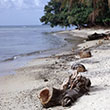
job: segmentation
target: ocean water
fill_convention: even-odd
[[[53,28],[52,28],[46,25],[42,25],[44,26],[14,26],[0,27],[0,76],[3,75],[5,75],[15,73],[14,70],[26,64],[26,62],[34,58],[40,57],[47,56],[51,54],[55,54],[56,53],[58,49],[62,48],[67,45],[67,42],[61,37],[60,37],[54,33],[51,32],[54,32],[63,30],[65,30],[59,27]]]

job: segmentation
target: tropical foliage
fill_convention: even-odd
[[[45,5],[44,12],[44,16],[41,17],[40,21],[45,23],[43,24],[49,24],[53,27],[58,25],[64,27],[68,27],[72,25],[77,25],[78,27],[83,26],[86,24],[87,26],[98,25],[103,25],[110,26],[110,0],[50,0],[46,6]]]

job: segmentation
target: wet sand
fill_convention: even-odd
[[[27,64],[26,66],[16,70],[18,74],[5,76],[4,77],[0,77],[0,85],[1,83],[0,90],[0,110],[47,110],[41,106],[38,96],[39,91],[45,87],[52,87],[61,88],[61,86],[65,79],[69,77],[69,76],[72,72],[70,66],[74,63],[79,63],[84,64],[88,71],[84,73],[80,73],[83,75],[89,78],[90,78],[91,82],[92,82],[92,86],[89,93],[91,95],[85,95],[80,98],[70,107],[63,107],[59,106],[46,109],[49,110],[83,110],[81,109],[88,110],[109,110],[110,108],[110,103],[109,105],[110,99],[109,95],[110,93],[110,79],[109,81],[110,73],[110,54],[109,56],[110,50],[110,40],[105,40],[101,39],[101,40],[88,41],[79,45],[78,47],[79,47],[76,51],[76,52],[70,48],[70,51],[65,52],[49,57],[35,59]],[[82,29],[84,30],[79,30],[60,32],[60,34],[62,33],[66,33],[70,34],[74,36],[74,35],[86,38],[88,34],[95,32],[103,33],[104,32],[110,31],[109,29],[107,30],[99,29],[101,30],[86,29]],[[92,55],[92,57],[91,58],[87,58],[81,59],[77,55],[78,50],[82,49],[83,48],[87,48],[91,51]]]

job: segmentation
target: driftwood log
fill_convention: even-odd
[[[87,78],[82,76],[77,76],[79,75],[74,76],[73,73],[69,78],[68,82],[66,83],[68,84],[65,84],[63,89],[62,90],[54,88],[46,88],[41,91],[39,96],[41,103],[43,106],[44,107],[46,108],[59,105],[66,106],[72,105],[72,103],[74,103],[77,99],[83,95],[88,92],[91,85],[91,81]]]
[[[74,87],[76,88],[72,89],[67,89],[64,94],[64,96],[61,101],[61,105],[64,107],[72,105],[78,98],[85,94],[84,90],[83,92],[81,88]]]
[[[54,88],[46,88],[42,90],[41,91],[39,95],[40,100],[42,105],[44,106],[42,107],[48,108],[49,107],[61,105],[61,102],[62,96],[64,92],[64,90],[62,90]]]
[[[68,82],[63,86],[63,90],[65,90],[62,101],[61,100],[62,104],[60,105],[65,106],[73,105],[71,104],[74,103],[78,98],[87,93],[88,93],[89,89],[91,85],[91,83],[90,79],[87,78],[82,76],[78,76],[78,73],[76,76],[76,73],[74,77],[73,73],[69,78]]]
[[[91,83],[90,79],[83,76],[78,76],[75,78],[71,75],[69,78],[68,82],[63,86],[63,90],[72,89],[76,88],[75,87],[79,88],[84,91],[88,91],[90,86],[91,86]]]
[[[95,33],[94,34],[88,35],[88,40],[87,38],[88,42],[90,40],[95,40],[105,38],[103,39],[108,40],[108,37],[110,37],[110,33],[106,34],[102,33],[101,34]]]
[[[92,56],[90,51],[83,51],[83,50],[79,52],[80,59],[81,58],[88,58]]]

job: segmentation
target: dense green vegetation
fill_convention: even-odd
[[[62,27],[68,27],[72,25],[75,25],[79,27],[87,25],[87,26],[102,25],[110,26],[110,0],[50,0],[46,6],[45,5],[44,12],[44,16],[41,17],[40,21],[44,23],[45,24],[50,24],[51,27],[57,26],[58,25]]]

